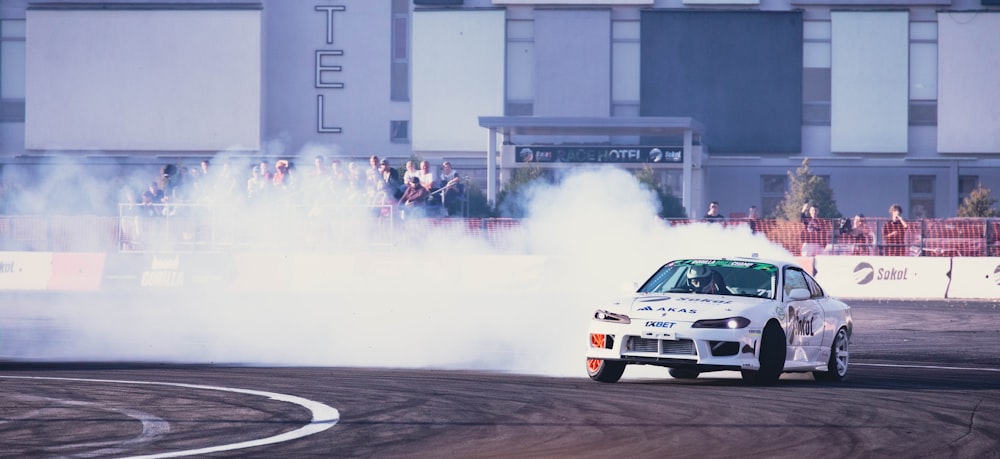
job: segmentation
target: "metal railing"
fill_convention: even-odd
[[[121,204],[118,216],[75,215],[69,216],[0,215],[0,251],[102,252],[198,252],[262,250],[335,251],[362,246],[395,246],[435,231],[446,229],[484,240],[501,249],[507,246],[521,222],[511,218],[444,218],[431,207],[429,214],[416,219],[412,209],[383,206],[344,205],[338,206],[278,205],[266,209],[194,204],[161,204],[145,206]],[[889,239],[885,230],[887,218],[866,218],[866,229],[859,231],[844,227],[840,220],[818,219],[810,232],[799,222],[767,219],[759,220],[734,219],[712,223],[732,228],[749,227],[796,255],[884,255],[969,257],[1000,256],[1000,219],[964,218],[911,220],[902,240]],[[669,219],[664,221],[668,226],[691,224],[702,220]]]

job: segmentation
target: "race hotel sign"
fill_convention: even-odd
[[[620,146],[533,146],[515,146],[515,162],[520,163],[554,163],[558,162],[567,163],[683,163],[683,147]]]

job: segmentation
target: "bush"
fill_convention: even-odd
[[[1000,216],[1000,213],[993,206],[997,201],[997,199],[992,198],[990,189],[986,188],[980,182],[975,189],[970,192],[969,196],[964,199],[958,210],[958,217],[995,217]]]
[[[657,215],[661,218],[687,218],[686,212],[680,199],[674,195],[669,189],[659,182],[652,168],[648,164],[634,173],[635,177],[642,185],[656,193],[660,206],[659,211]]]
[[[498,193],[495,214],[501,217],[514,218],[524,218],[527,210],[525,207],[527,196],[533,186],[543,184],[550,185],[555,182],[553,173],[549,171],[536,166],[532,166],[513,170],[509,181],[505,183],[503,189]]]

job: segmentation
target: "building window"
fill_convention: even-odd
[[[408,50],[409,44],[409,2],[405,0],[393,0],[392,7],[391,47],[390,94],[390,99],[394,101],[409,101],[409,54]]]
[[[533,114],[535,56],[534,51],[534,22],[530,20],[519,20],[509,19],[506,24],[507,40],[506,71],[506,94],[505,115],[510,116],[529,116]]]
[[[612,112],[613,116],[639,116],[640,106],[640,76],[639,72],[641,59],[640,46],[640,22],[635,20],[612,20],[612,57],[611,73]]]
[[[390,123],[390,141],[393,143],[409,143],[408,121],[404,120],[392,120]]]
[[[0,20],[0,121],[24,122],[25,74],[25,50],[26,22],[22,20]]]
[[[911,175],[909,178],[909,217],[913,219],[930,218],[935,218],[935,181],[936,177],[932,175]]]
[[[803,26],[803,33],[804,37],[803,46],[803,125],[810,125],[829,126],[831,122],[831,110],[832,88],[831,83],[832,47],[832,26],[830,20],[824,21],[804,21]]]
[[[920,126],[933,126],[937,124],[937,55],[938,51],[937,40],[937,22],[911,22],[910,27],[909,84],[909,124]]]
[[[958,182],[958,205],[961,206],[966,198],[970,196],[971,192],[976,188],[979,183],[979,175],[960,175]]]
[[[777,215],[780,204],[784,199],[788,184],[788,177],[785,173],[780,175],[761,175],[761,207],[760,211],[762,216],[769,217]]]

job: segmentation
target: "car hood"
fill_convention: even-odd
[[[771,299],[745,297],[722,295],[697,294],[679,294],[652,295],[644,294],[626,299],[619,304],[625,314],[634,319],[666,319],[680,321],[694,321],[704,319],[726,318],[741,314],[745,309],[773,303]]]

